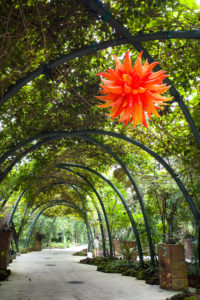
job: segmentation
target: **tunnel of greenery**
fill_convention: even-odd
[[[0,108],[1,117],[0,122],[1,138],[0,203],[2,220],[8,212],[6,227],[13,228],[12,250],[17,251],[33,246],[35,237],[42,239],[44,247],[58,247],[65,248],[73,244],[88,243],[88,250],[92,249],[94,236],[100,236],[100,248],[104,255],[114,256],[113,240],[136,241],[140,264],[144,265],[144,256],[149,256],[153,267],[156,263],[158,244],[174,239],[181,244],[187,239],[192,240],[192,259],[200,265],[200,150],[200,114],[200,53],[199,49],[200,29],[200,7],[195,0],[155,0],[141,1],[107,0],[103,2],[95,0],[76,0],[72,1],[58,0],[1,1],[0,6],[1,33]],[[154,70],[164,69],[170,76],[163,81],[171,87],[167,93],[173,97],[159,112],[161,118],[152,117],[148,122],[148,128],[138,124],[135,128],[108,117],[109,109],[98,108],[99,100],[94,96],[99,95],[100,78],[96,74],[115,67],[113,54],[123,60],[128,49],[131,54],[131,59],[133,63],[141,50],[148,62],[159,61]]]

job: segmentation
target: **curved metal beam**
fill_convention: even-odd
[[[90,54],[96,54],[97,51],[105,49],[109,47],[131,43],[124,38],[119,38],[121,39],[116,39],[104,42],[98,43],[95,42],[91,45],[81,48],[75,50],[69,54],[65,54],[60,56],[54,60],[50,61],[46,64],[41,65],[36,69],[32,72],[31,72],[23,78],[19,79],[15,84],[9,87],[2,97],[0,101],[0,107],[10,98],[14,95],[24,86],[29,82],[33,80],[42,74],[44,74],[54,68],[75,58]],[[169,31],[165,32],[162,32],[158,32],[146,34],[141,34],[133,36],[132,37],[136,43],[137,42],[156,40],[162,40],[169,39]],[[192,30],[190,31],[170,31],[171,39],[200,39],[200,30]]]
[[[45,180],[44,178],[38,178],[34,180],[30,183],[28,185],[20,194],[17,199],[14,206],[9,218],[8,223],[9,224],[11,224],[12,221],[16,210],[21,199],[24,194],[34,183],[38,181]]]
[[[106,132],[107,135],[114,136],[130,142],[135,145],[138,146],[150,154],[154,157],[167,169],[174,180],[175,180],[183,194],[189,205],[191,210],[192,211],[195,218],[196,223],[199,224],[199,214],[193,202],[183,184],[168,164],[160,157],[153,151],[147,147],[132,139],[125,136],[114,134],[116,133]],[[101,134],[105,134],[105,132],[100,130],[99,131],[95,130],[82,130],[84,131],[79,131],[71,133],[61,132],[56,133],[52,133],[49,135],[45,135],[45,137],[51,136],[51,137],[56,139],[57,138],[61,136],[72,135],[76,136],[80,136],[83,138],[87,138],[88,140],[88,137],[84,137],[84,133],[90,133]],[[44,143],[46,143],[46,140],[44,140]]]
[[[162,158],[155,152],[148,147],[134,139],[121,134],[116,133],[108,131],[100,130],[78,130],[80,131],[64,132],[66,131],[60,132],[55,132],[40,134],[28,139],[12,148],[12,150],[7,151],[2,157],[3,161],[17,150],[26,145],[34,140],[40,139],[44,138],[43,145],[49,141],[44,139],[51,136],[53,141],[54,138],[55,140],[64,137],[71,137],[78,136],[76,137],[88,138],[84,135],[92,134],[110,136],[118,138],[128,142],[140,148],[149,154],[157,160],[167,171],[171,176],[178,186],[190,208],[194,217],[196,223],[198,227],[200,224],[200,218],[199,213],[192,199],[186,189],[183,183],[178,176],[166,161]],[[1,157],[0,160],[1,162]]]
[[[86,7],[89,7],[92,11],[94,14],[95,12],[97,17],[101,16],[102,20],[103,20],[110,24],[117,32],[121,34],[121,36],[127,40],[127,42],[131,43],[134,47],[139,52],[143,51],[143,57],[149,61],[151,63],[155,62],[154,61],[153,57],[149,54],[147,50],[143,47],[141,43],[136,41],[128,29],[124,27],[122,23],[115,19],[113,15],[108,11],[106,9],[104,5],[101,1],[102,0],[81,0]],[[170,87],[169,92],[174,97],[174,101],[176,101],[180,107],[186,119],[195,138],[197,144],[200,149],[200,133],[189,111],[177,89],[174,86],[172,82],[169,78],[164,78],[164,82],[171,86]],[[157,71],[161,70],[160,66],[158,65],[157,66],[153,69]]]
[[[66,200],[54,200],[54,203],[52,203],[46,207],[41,210],[36,217],[32,223],[27,234],[26,239],[24,245],[24,249],[27,246],[28,247],[30,240],[33,229],[38,219],[43,212],[47,209],[54,206],[58,205],[62,205],[70,207],[76,210],[84,216],[84,213],[79,207],[78,210],[77,209],[77,207],[75,207],[69,203],[68,204]]]
[[[64,179],[55,177],[43,177],[45,178],[40,178],[37,180],[55,179],[60,181],[56,183],[51,183],[50,185],[46,186],[36,193],[37,195],[45,189],[49,187],[50,186],[61,184],[69,185],[75,190],[82,202],[84,207],[86,216],[86,220],[88,224],[88,227],[90,231],[92,245],[90,242],[90,239],[88,235],[88,252],[93,244],[93,240],[91,228],[89,224],[88,218],[87,215],[87,211],[84,200],[83,199],[81,195],[75,186],[77,186],[77,185],[66,182]],[[99,219],[100,225],[101,234],[102,238],[102,242],[103,252],[104,256],[106,256],[105,243],[104,232],[103,232],[101,215],[98,209],[99,208],[96,208]],[[25,220],[25,216],[30,206],[31,205],[27,205],[27,207],[24,213],[20,227],[18,233],[18,241],[20,236],[24,224],[23,224]],[[20,199],[17,200],[16,203],[15,211],[13,213],[13,217],[15,212],[21,198],[20,196]],[[33,214],[34,212],[40,205],[39,205],[30,213]],[[29,188],[31,185],[32,184],[29,184]],[[25,191],[27,189],[26,187]],[[90,233],[88,232],[87,232],[88,234]],[[34,182],[35,183],[36,179]]]
[[[87,137],[87,139],[98,145],[102,148],[118,162],[121,166],[129,178],[135,190],[139,201],[143,216],[145,224],[147,235],[149,246],[151,259],[152,265],[155,265],[155,254],[152,240],[151,236],[150,227],[148,221],[147,215],[145,209],[143,201],[142,196],[138,188],[136,183],[133,178],[131,174],[124,163],[119,158],[110,148],[101,143],[97,140],[93,138],[89,137]],[[139,245],[140,251],[140,257],[141,255],[141,245]],[[143,259],[141,256],[141,262],[143,265]],[[110,246],[112,242],[110,239]],[[140,236],[137,236],[137,240],[138,238]],[[33,146],[36,147],[36,145]]]
[[[143,217],[145,225],[147,236],[149,246],[151,261],[152,265],[155,266],[155,256],[154,247],[151,235],[151,232],[149,224],[148,219],[144,205],[144,203],[142,195],[138,187],[129,170],[120,158],[107,146],[101,142],[100,142],[96,139],[92,137],[88,137],[87,139],[97,145],[101,147],[107,153],[112,157],[113,157],[116,162],[118,162],[128,177],[135,191],[139,202]]]
[[[129,207],[126,202],[126,201],[120,192],[114,184],[102,174],[88,167],[76,164],[70,163],[60,163],[55,166],[62,169],[63,167],[65,170],[65,166],[79,168],[89,171],[103,179],[104,181],[108,183],[117,194],[119,197],[127,213],[131,223],[132,227],[136,240],[140,262],[141,266],[145,265],[144,264],[142,248],[136,224],[133,217]]]
[[[90,187],[93,191],[97,197],[97,200],[98,198],[100,204],[103,211],[104,216],[106,223],[106,224],[108,235],[109,240],[110,254],[111,259],[113,256],[113,252],[112,239],[111,235],[109,222],[108,220],[106,211],[102,200],[98,192],[97,191],[87,178],[79,173],[74,171],[69,168],[64,168],[68,171],[73,173],[83,179]]]
[[[89,222],[87,214],[87,210],[85,204],[85,203],[81,195],[75,186],[73,186],[73,184],[68,183],[67,184],[65,180],[63,180],[57,183],[52,183],[52,185],[65,184],[66,186],[66,184],[72,187],[78,195],[82,203],[84,208],[86,224],[88,229],[87,231],[88,237],[88,251],[90,251],[91,246],[92,248],[93,242],[93,237],[91,232],[91,228]],[[34,208],[31,213],[31,214],[35,213],[33,212],[38,209],[41,205],[40,203],[39,205]],[[90,237],[91,235],[91,243],[90,241]],[[41,193],[43,190],[44,189],[41,189]],[[50,200],[49,202],[51,202]],[[90,234],[90,236],[88,235]],[[90,230],[90,233],[89,232]]]

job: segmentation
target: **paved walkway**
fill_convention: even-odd
[[[96,267],[87,265],[79,264],[80,257],[71,256],[72,249],[60,250],[52,249],[54,250],[45,249],[41,252],[35,252],[24,254],[18,257],[10,266],[12,273],[8,281],[0,282],[0,299],[3,300],[142,300],[164,300],[169,296],[173,295],[174,292],[165,291],[156,286],[151,286],[144,283],[144,281],[137,280],[131,277],[122,276],[119,274],[108,274],[96,271]]]

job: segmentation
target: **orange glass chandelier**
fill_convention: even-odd
[[[159,106],[167,105],[163,103],[170,100],[174,97],[168,98],[161,95],[171,87],[161,82],[167,77],[168,77],[163,70],[156,72],[152,72],[153,68],[159,63],[155,62],[150,65],[147,60],[142,65],[142,52],[139,54],[133,67],[129,55],[129,51],[127,51],[125,55],[124,63],[121,63],[119,59],[115,56],[116,65],[115,69],[108,69],[104,72],[96,75],[102,76],[103,85],[100,85],[102,89],[100,92],[103,96],[95,96],[99,99],[106,102],[98,107],[106,108],[110,107],[111,112],[109,115],[113,119],[119,116],[119,122],[125,122],[125,126],[129,122],[133,122],[133,129],[139,121],[142,124],[147,127],[146,118],[146,114],[150,120],[152,114],[158,117],[160,117],[157,110],[161,109]]]

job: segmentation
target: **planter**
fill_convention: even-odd
[[[184,249],[183,245],[165,244],[161,244],[158,246],[159,266],[159,273],[160,287],[165,289],[178,291],[181,290],[187,290],[188,288],[188,283],[186,265],[184,253]]]
[[[42,241],[40,240],[35,239],[34,244],[33,250],[36,251],[41,251],[42,245]]]
[[[8,230],[5,230],[1,229],[0,232],[0,269],[2,269],[6,270],[8,265],[9,257],[10,244],[12,236],[12,231]]]

